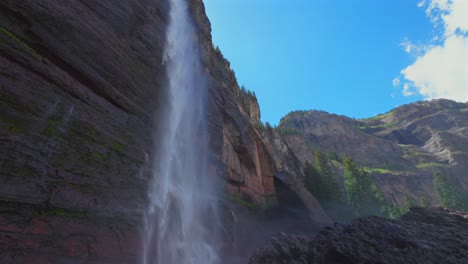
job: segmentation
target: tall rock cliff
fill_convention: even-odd
[[[151,175],[151,163],[154,146],[153,137],[165,127],[158,127],[158,119],[163,114],[158,110],[167,95],[165,88],[166,77],[163,56],[169,5],[166,0],[130,0],[126,1],[56,0],[39,1],[31,0],[5,0],[0,2],[0,251],[0,263],[59,263],[78,261],[90,263],[136,263],[139,257],[141,216],[146,203],[146,188]],[[245,235],[248,243],[250,234],[241,234],[243,216],[260,225],[257,217],[244,207],[270,208],[291,201],[284,197],[294,196],[312,219],[319,223],[328,221],[314,197],[305,191],[299,180],[301,172],[296,165],[300,163],[282,139],[256,130],[261,115],[256,98],[240,89],[227,60],[213,48],[210,33],[211,29],[201,0],[190,0],[191,8],[209,83],[209,127],[212,158],[211,171],[225,180],[226,197],[224,203],[226,234],[226,254],[237,254],[244,249],[238,247],[240,236]]]
[[[145,203],[145,190],[149,176],[145,171],[145,164],[151,154],[154,116],[164,92],[165,69],[161,64],[168,8],[166,1],[13,1],[0,2],[0,132],[0,182],[0,233],[0,263],[61,263],[74,260],[102,261],[112,263],[128,263],[137,256],[139,249],[138,229],[142,209]]]

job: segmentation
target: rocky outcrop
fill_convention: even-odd
[[[222,154],[214,159],[222,161],[218,164],[218,176],[227,179],[227,193],[250,201],[263,208],[268,208],[278,203],[277,199],[274,181],[278,179],[282,180],[290,190],[298,194],[308,210],[313,220],[321,224],[330,222],[315,198],[304,190],[302,183],[297,179],[302,175],[302,171],[298,165],[297,159],[294,154],[283,140],[275,135],[258,129],[258,125],[260,121],[260,109],[254,93],[247,91],[238,85],[234,72],[230,69],[230,63],[223,56],[220,51],[214,48],[211,37],[211,27],[205,13],[204,6],[201,0],[192,0],[191,3],[195,20],[199,30],[199,41],[202,45],[202,58],[207,68],[211,82],[210,89],[210,119],[212,123],[210,127],[212,148],[215,155]]]
[[[258,250],[248,263],[255,264],[295,263],[312,264],[319,264],[390,263],[419,263],[423,264],[438,263],[468,263],[468,214],[441,208],[434,207],[432,208],[412,208],[409,213],[404,216],[399,220],[392,220],[373,216],[357,219],[351,225],[336,224],[335,226],[323,228],[315,238],[302,235],[293,235],[281,234],[275,238],[266,246]]]
[[[342,168],[339,161],[345,153],[349,154],[359,165],[372,174],[374,180],[392,202],[403,204],[403,192],[418,202],[423,198],[435,200],[432,183],[432,176],[434,168],[447,175],[455,185],[459,186],[460,190],[466,192],[468,188],[468,183],[465,173],[468,169],[467,157],[468,149],[468,104],[439,99],[431,101],[424,101],[402,106],[386,113],[372,118],[358,120],[321,111],[300,111],[292,112],[282,119],[280,125],[276,130],[303,164],[307,161],[313,161],[313,153],[317,148],[337,159],[331,162],[338,176],[342,174]]]

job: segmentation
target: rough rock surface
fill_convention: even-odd
[[[0,207],[1,263],[62,263],[69,261],[124,263],[138,255],[140,213],[145,203],[146,178],[144,173],[145,163],[152,148],[151,130],[153,121],[152,113],[156,111],[163,91],[159,88],[164,82],[164,70],[161,66],[162,48],[166,28],[167,4],[163,1],[132,0],[128,1],[13,1],[8,0],[0,2]]]
[[[392,220],[373,216],[357,219],[351,225],[336,224],[332,227],[327,227],[321,230],[315,238],[306,236],[281,234],[275,238],[266,246],[258,250],[248,263],[255,264],[273,264],[277,263],[300,264],[352,264],[379,263],[383,264],[392,263],[419,263],[423,264],[454,263],[463,264],[468,262],[468,214],[441,208],[433,207],[431,208],[414,208],[399,220]]]
[[[358,120],[321,111],[298,111],[290,113],[282,119],[277,131],[282,134],[284,139],[290,148],[303,164],[307,161],[313,161],[314,150],[319,149],[330,154],[340,160],[344,153],[348,154],[361,166],[371,173],[376,183],[392,202],[403,204],[403,193],[407,194],[419,204],[424,197],[435,202],[432,183],[433,179],[433,169],[438,170],[447,175],[454,185],[458,186],[461,191],[468,192],[468,178],[466,174],[468,166],[468,103],[460,103],[443,99],[424,101],[398,107],[387,113],[371,118]],[[342,173],[342,166],[334,159],[332,162],[338,175]]]

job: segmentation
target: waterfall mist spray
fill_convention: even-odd
[[[164,118],[158,122],[158,137],[156,141],[153,177],[149,191],[149,203],[145,216],[143,264],[216,264],[221,262],[218,253],[217,225],[219,225],[216,180],[214,175],[209,175],[207,168],[208,156],[206,103],[207,87],[200,61],[200,52],[195,36],[195,31],[186,0],[170,0],[171,8],[165,50],[165,65],[167,66],[169,99],[163,113]]]

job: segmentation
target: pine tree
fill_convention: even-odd
[[[424,206],[429,206],[431,205],[431,201],[426,197],[423,197],[421,201],[421,205]]]
[[[343,160],[344,170],[344,174],[343,174],[346,193],[347,202],[349,206],[357,216],[360,214],[360,208],[359,204],[361,193],[360,187],[357,180],[358,170],[351,158],[347,155],[345,155]]]
[[[448,180],[446,176],[435,170],[433,180],[434,190],[439,203],[443,206],[449,208],[457,210],[468,211],[468,207],[465,200],[463,196]]]
[[[315,162],[313,166],[310,162],[306,162],[304,170],[304,183],[309,192],[315,196],[323,208],[332,219],[340,221],[347,221],[352,219],[352,213],[346,204],[344,197],[339,185],[334,176],[328,160],[326,156],[322,152],[317,150],[315,153]]]
[[[385,198],[383,194],[373,182],[368,173],[361,168],[358,168],[352,159],[347,155],[345,155],[343,160],[344,170],[344,176],[347,202],[357,217],[358,216],[372,214],[382,215],[382,214],[390,216],[394,210]]]
[[[389,211],[384,214],[388,216],[391,218],[397,218],[404,214],[406,214],[412,207],[416,206],[416,203],[407,193],[403,193],[403,197],[404,205],[400,206],[396,205],[390,205],[391,207]]]
[[[312,195],[320,201],[325,197],[323,190],[324,190],[323,185],[324,185],[322,180],[317,170],[310,162],[306,162],[305,164],[304,171],[304,182],[306,187]]]
[[[341,191],[337,182],[333,174],[327,158],[320,150],[316,150],[314,154],[315,154],[315,167],[319,175],[322,186],[322,191],[321,189],[323,204],[332,204],[336,203],[341,202],[342,198]]]
[[[409,209],[412,207],[416,206],[416,204],[414,200],[410,197],[409,197],[407,193],[403,193],[403,197],[405,204],[406,208]]]

